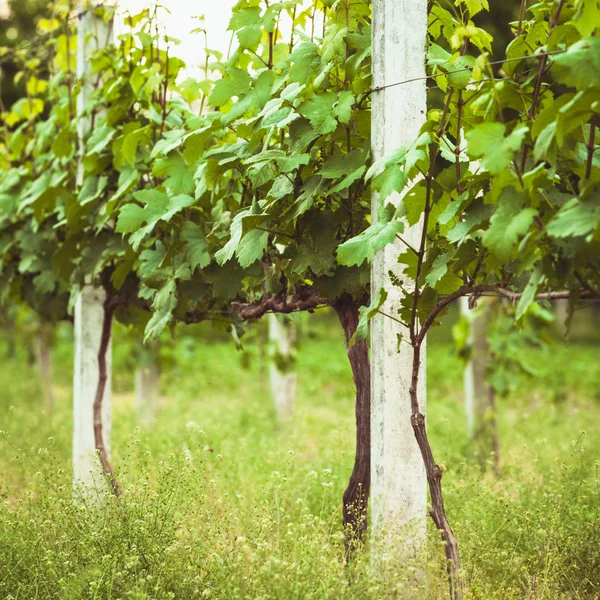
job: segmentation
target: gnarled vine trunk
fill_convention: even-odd
[[[424,325],[420,336],[413,344],[413,358],[412,381],[410,389],[411,407],[411,423],[417,443],[419,447],[425,468],[431,501],[431,505],[429,513],[443,539],[451,600],[461,600],[463,593],[463,581],[458,543],[447,517],[444,502],[441,482],[443,473],[442,469],[435,461],[428,437],[426,426],[426,418],[420,409],[418,395],[418,386],[421,364],[421,346],[429,325]]]
[[[367,512],[370,486],[371,460],[370,452],[371,440],[370,422],[371,396],[369,353],[367,341],[360,341],[351,346],[350,341],[356,330],[359,318],[359,305],[349,294],[345,294],[333,303],[344,331],[348,356],[352,370],[356,391],[355,415],[356,419],[356,449],[354,466],[349,483],[343,495],[343,521],[346,533],[346,549],[348,557],[354,547],[363,540],[367,527]]]
[[[102,413],[102,404],[108,377],[106,356],[111,337],[112,321],[113,310],[106,301],[104,308],[104,315],[102,327],[101,338],[98,354],[98,384],[95,398],[93,406],[93,420],[95,447],[104,472],[108,478],[112,489],[116,497],[121,496],[121,489],[111,465],[104,441]]]

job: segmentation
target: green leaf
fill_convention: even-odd
[[[462,244],[467,236],[473,228],[481,224],[493,214],[494,207],[490,205],[486,205],[478,199],[471,204],[464,215],[462,220],[455,225],[446,235],[447,240],[452,244]]]
[[[434,42],[432,42],[428,45],[427,56],[427,64],[432,67],[438,67],[446,71],[453,68],[453,66],[451,62],[452,54]]]
[[[158,220],[168,205],[168,197],[164,194],[155,190],[146,190],[138,193],[139,200],[146,201],[148,206],[152,203],[153,209],[156,213],[152,214],[152,210],[146,210],[137,204],[128,204],[123,206],[120,211],[115,232],[122,233],[131,233],[136,231],[149,219],[151,214],[154,221]]]
[[[262,37],[262,31],[259,25],[252,25],[249,27],[245,27],[236,32],[237,39],[240,43],[240,48],[252,48],[258,46]]]
[[[393,220],[389,222],[379,222],[372,225],[359,235],[348,240],[339,246],[337,251],[338,261],[340,265],[350,266],[355,265],[359,266],[366,260],[370,261],[376,252],[392,242],[396,239],[396,235],[404,231],[404,225],[402,221],[398,220]]]
[[[501,123],[484,123],[476,126],[466,134],[469,156],[473,158],[481,158],[482,165],[493,174],[499,174],[510,164],[516,151],[520,148],[528,130],[527,125],[518,126],[505,138],[505,126]]]
[[[575,25],[582,36],[587,37],[592,35],[595,29],[597,29],[600,22],[600,3],[596,0],[577,0],[575,4],[576,5],[577,13],[574,21]]]
[[[165,178],[164,185],[165,189],[170,193],[176,195],[181,194],[185,194],[189,195],[193,193],[195,188],[194,175],[194,169],[189,166],[181,155],[177,154],[166,158],[160,158],[155,161],[152,173],[155,177],[161,178]]]
[[[322,95],[314,95],[306,102],[301,105],[298,110],[300,114],[308,118],[315,133],[321,135],[333,132],[337,127],[337,122],[334,116],[335,113],[333,107],[338,98],[336,93],[330,92]]]
[[[528,230],[537,212],[534,208],[522,208],[526,198],[514,188],[510,187],[504,189],[498,200],[498,205],[490,220],[490,225],[483,235],[482,240],[484,244],[499,261],[506,262],[511,255],[519,240]]]
[[[556,153],[556,132],[558,123],[555,120],[545,127],[538,135],[534,148],[534,159],[537,163],[542,160],[546,160],[550,162],[554,162],[554,156]]]
[[[448,263],[450,262],[451,258],[450,254],[444,253],[438,256],[434,261],[425,279],[426,282],[430,287],[435,288],[436,283],[448,272]]]
[[[181,238],[185,243],[185,257],[190,266],[192,273],[197,267],[204,268],[210,264],[210,256],[208,249],[206,238],[200,226],[197,225],[191,221],[186,221],[182,229]]]
[[[325,188],[325,181],[319,176],[310,176],[304,183],[301,189],[301,193],[294,204],[290,213],[290,217],[293,218],[300,216],[310,209],[315,203]]]
[[[51,150],[56,157],[61,158],[65,158],[71,155],[73,151],[73,146],[71,142],[71,137],[69,131],[62,130],[58,134],[52,143]]]
[[[274,200],[279,200],[287,195],[292,194],[294,190],[294,185],[292,181],[290,181],[289,177],[285,175],[281,175],[276,179],[275,179],[267,195],[269,199],[270,198]]]
[[[52,271],[50,270],[46,270],[34,277],[33,282],[36,289],[38,293],[43,294],[48,294],[53,293],[56,288],[57,282]]]
[[[352,110],[355,102],[355,98],[351,91],[345,91],[341,93],[337,102],[335,105],[335,112],[338,119],[342,124],[349,124],[352,116]]]
[[[222,265],[233,257],[237,247],[241,239],[243,231],[243,217],[249,213],[248,209],[237,214],[231,223],[230,230],[230,238],[224,246],[220,250],[215,253],[215,258],[218,264]]]
[[[138,65],[133,71],[130,78],[130,84],[135,94],[138,94],[140,90],[144,84],[147,80],[148,73],[147,72],[148,70],[146,65]]]
[[[160,220],[167,222],[176,214],[184,208],[191,206],[195,201],[191,196],[181,195],[171,197],[156,190],[144,190],[134,193],[134,198],[146,205],[142,207],[133,203],[122,205],[116,227],[116,233],[132,233],[131,240],[132,245],[136,250],[143,238],[151,232]]]
[[[368,181],[381,174],[386,167],[398,167],[404,162],[407,152],[404,147],[399,147],[394,152],[375,161],[369,168],[364,178]]]
[[[149,141],[148,132],[148,127],[143,127],[132,131],[125,135],[121,150],[121,154],[124,161],[130,165],[134,166],[136,162],[136,156],[139,145],[144,141]]]
[[[405,251],[398,256],[398,263],[403,266],[402,274],[409,278],[413,280],[416,278],[416,273],[417,269],[418,259],[417,255],[410,249],[406,249]]]
[[[448,295],[454,292],[460,288],[464,283],[462,279],[456,274],[451,272],[448,272],[439,279],[433,287],[440,295]],[[434,307],[431,305],[430,309]]]
[[[455,5],[457,6],[461,4],[465,5],[471,18],[483,10],[489,11],[489,7],[488,0],[455,0]]]
[[[471,80],[472,74],[471,68],[474,67],[476,60],[470,56],[460,56],[451,66],[448,76],[448,82],[454,89],[465,89]]]
[[[231,68],[226,70],[226,76],[216,82],[209,99],[209,106],[216,107],[225,105],[232,97],[247,93],[249,90],[251,82],[251,78],[247,71],[240,69]]]
[[[117,265],[116,266],[112,274],[110,279],[116,290],[120,290],[125,282],[128,275],[132,272],[135,262],[135,258],[131,257],[125,260],[124,260]]]
[[[359,321],[355,332],[350,341],[351,345],[364,340],[368,337],[369,331],[369,323],[372,318],[377,315],[381,307],[385,302],[388,296],[387,292],[384,288],[380,288],[378,292],[372,298],[369,306],[361,306],[359,309]]]
[[[211,133],[211,127],[206,127],[187,134],[184,139],[184,158],[188,164],[192,164],[198,160],[204,151],[206,143]]]
[[[581,40],[570,46],[564,53],[556,55],[552,59],[553,66],[552,71],[557,80],[569,86],[572,86],[579,90],[583,90],[592,87],[598,87],[600,79],[600,37],[590,37]]]
[[[413,226],[419,222],[424,211],[425,206],[426,188],[425,186],[418,184],[405,194],[402,199],[402,202],[406,209],[406,220],[409,226]]]
[[[327,179],[335,179],[348,176],[359,171],[362,173],[366,170],[365,162],[366,158],[362,150],[354,149],[348,154],[341,156],[332,156],[327,160],[319,172],[321,176]]]
[[[134,188],[141,178],[141,174],[135,168],[127,167],[119,174],[118,188],[114,195],[109,200],[109,207],[106,211],[110,214],[116,205],[117,202],[126,194],[130,192]]]
[[[245,235],[241,240],[236,250],[236,255],[241,267],[246,268],[262,258],[268,242],[268,232],[257,229],[254,229]]]
[[[243,8],[235,11],[231,18],[228,29],[236,32],[237,37],[241,48],[251,48],[255,47],[260,43],[262,35],[260,16],[261,11],[259,7],[251,7],[249,8]]]
[[[101,154],[112,141],[116,134],[116,130],[110,126],[104,125],[93,129],[87,141],[86,150],[86,155],[97,154]]]
[[[584,236],[595,231],[600,222],[600,193],[596,193],[593,197],[589,198],[584,201],[574,198],[567,202],[547,225],[547,231],[550,236],[557,238],[562,238]]]
[[[538,289],[544,278],[540,266],[534,270],[526,286],[518,303],[516,311],[516,320],[520,319],[527,311],[534,300],[537,293]]]
[[[157,241],[155,248],[144,250],[140,255],[140,267],[138,268],[138,272],[142,280],[145,280],[153,277],[158,269],[162,266],[167,254],[167,249],[161,241]]]
[[[385,201],[391,194],[401,192],[407,184],[408,179],[403,169],[396,165],[391,164],[386,166],[382,172],[373,179],[372,186],[372,190],[378,192],[380,196],[380,201]]]
[[[156,143],[151,153],[151,159],[155,158],[158,156],[165,156],[175,149],[179,147],[182,143],[186,134],[185,129],[175,129],[163,133],[163,138]]]
[[[600,89],[586,89],[588,90],[578,92],[572,99],[561,107],[558,111],[558,121],[556,131],[556,137],[558,145],[562,146],[567,135],[574,130],[578,128],[589,120],[593,113],[592,105],[600,99]]]
[[[292,272],[311,278],[315,276],[333,275],[336,267],[335,251],[338,245],[337,234],[339,224],[336,214],[323,211],[318,219],[309,220],[307,230],[303,231],[302,240],[292,261]]]
[[[145,332],[144,341],[157,338],[163,332],[165,328],[172,319],[173,311],[176,307],[178,302],[176,291],[176,285],[174,280],[170,280],[163,288],[157,292],[152,307],[153,309],[152,316],[146,326]]]
[[[322,62],[318,46],[311,42],[304,42],[294,49],[288,60],[291,65],[289,71],[289,78],[290,82],[297,82],[301,84],[307,84],[315,80],[322,68]]]
[[[108,183],[108,178],[105,176],[98,177],[90,176],[85,179],[78,195],[78,202],[81,207],[100,198]]]
[[[233,105],[229,112],[222,116],[222,121],[225,125],[231,123],[247,113],[251,113],[254,108],[262,110],[271,97],[273,84],[275,76],[273,70],[263,70],[253,82],[252,88],[246,93],[241,90],[237,90],[235,95],[240,96],[241,99]]]

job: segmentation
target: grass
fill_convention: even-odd
[[[4,361],[0,378],[0,552],[0,599],[121,599],[332,599],[443,598],[447,596],[440,544],[432,527],[429,533],[426,583],[419,587],[415,564],[405,563],[385,569],[371,570],[367,552],[349,566],[344,565],[340,500],[353,463],[353,387],[341,333],[328,316],[320,316],[304,336],[298,359],[299,386],[296,413],[290,424],[276,422],[255,346],[250,344],[246,362],[230,343],[204,327],[164,351],[169,365],[161,380],[162,400],[155,423],[140,429],[135,409],[130,343],[124,333],[116,334],[114,392],[113,461],[126,492],[124,500],[100,509],[72,501],[70,473],[71,415],[70,396],[71,342],[68,328],[61,331],[55,355],[56,405],[51,413],[44,405],[39,384],[22,355]],[[462,367],[442,330],[430,342],[428,354],[428,404],[429,428],[436,460],[445,465],[444,486],[449,516],[459,540],[471,599],[592,599],[600,596],[600,369],[597,364],[598,347],[591,344],[557,345],[528,357],[539,370],[538,380],[518,380],[517,390],[500,402],[501,473],[474,461],[461,407]]]

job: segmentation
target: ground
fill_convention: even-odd
[[[405,563],[373,570],[367,553],[358,554],[351,565],[345,566],[341,525],[341,497],[352,467],[354,447],[353,386],[341,334],[332,316],[321,315],[308,321],[298,356],[298,400],[292,423],[277,423],[256,346],[251,337],[245,358],[228,340],[204,327],[166,350],[159,411],[154,422],[140,428],[135,410],[130,337],[117,330],[115,345],[113,463],[126,492],[123,501],[102,508],[72,503],[70,473],[71,414],[70,377],[71,345],[69,327],[62,328],[54,355],[56,400],[52,410],[44,403],[39,382],[23,351],[3,360],[0,382],[0,599],[115,599],[217,598],[228,599],[447,598],[440,545],[431,526],[425,586],[418,588],[420,568]],[[494,474],[491,457],[483,467],[473,457],[461,404],[462,366],[444,330],[433,334],[428,351],[428,421],[435,457],[445,468],[443,479],[449,517],[460,544],[470,598],[535,599],[599,598],[600,592],[600,372],[597,343],[580,341],[532,351],[528,359],[539,370],[536,380],[519,378],[510,396],[499,400],[501,471]]]

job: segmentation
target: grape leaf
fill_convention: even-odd
[[[379,222],[368,227],[364,232],[340,245],[337,250],[338,262],[341,265],[351,266],[355,265],[359,266],[366,260],[370,261],[376,252],[392,242],[396,239],[396,235],[404,231],[404,225],[402,221],[398,220],[392,220],[388,222]]]
[[[481,158],[481,164],[493,174],[498,174],[508,166],[512,160],[515,152],[519,149],[528,130],[527,126],[518,126],[505,138],[505,125],[501,123],[494,123],[485,123],[476,126],[466,134],[469,156],[473,158]]]

